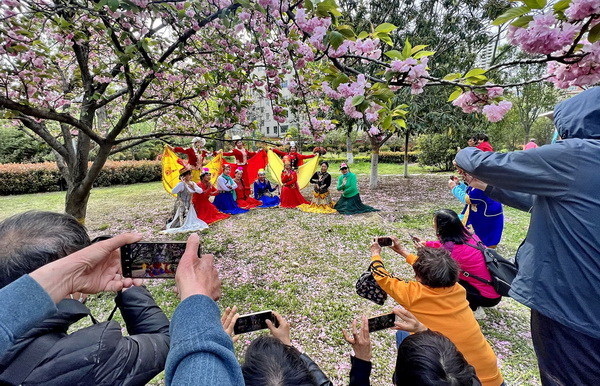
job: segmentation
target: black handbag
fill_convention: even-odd
[[[386,292],[379,286],[370,270],[362,273],[356,283],[356,291],[358,295],[377,304],[382,305],[384,304],[388,296]]]
[[[512,262],[503,257],[494,249],[485,247],[479,240],[477,246],[467,243],[464,244],[479,250],[483,253],[486,265],[491,276],[491,281],[482,278],[465,271],[462,271],[463,276],[467,277],[471,277],[479,281],[492,286],[496,292],[502,296],[509,296],[509,290],[511,289],[511,285],[518,272],[517,266]]]

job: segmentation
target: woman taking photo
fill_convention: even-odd
[[[459,283],[465,288],[470,308],[475,312],[480,307],[492,307],[500,303],[501,297],[490,284],[486,284],[472,277],[464,275],[464,271],[489,281],[491,277],[486,265],[483,253],[476,247],[480,240],[476,235],[472,235],[463,225],[457,213],[449,209],[442,209],[434,212],[433,223],[438,239],[434,241],[427,241],[421,245],[434,248],[443,248],[449,251],[453,259],[459,264],[461,272]],[[475,316],[482,317],[485,315],[481,309]],[[414,237],[414,241],[417,245],[421,243],[420,238]]]
[[[322,161],[320,164],[320,171],[314,173],[310,180],[310,183],[314,184],[314,189],[313,198],[311,204],[304,204],[297,207],[302,211],[314,213],[334,213],[338,212],[333,207],[333,203],[330,195],[329,188],[331,184],[331,176],[327,171],[329,166],[327,161]]]

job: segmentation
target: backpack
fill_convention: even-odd
[[[509,296],[509,290],[511,289],[511,285],[518,272],[517,266],[512,262],[503,257],[494,249],[485,247],[479,240],[477,246],[467,243],[464,244],[479,250],[483,253],[486,265],[491,276],[491,281],[482,278],[465,271],[461,271],[465,277],[471,277],[479,281],[492,286],[496,292],[502,296]]]

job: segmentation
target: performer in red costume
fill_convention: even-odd
[[[176,153],[187,154],[187,162],[183,160],[179,159],[178,162],[184,167],[188,169],[192,170],[192,180],[197,183],[199,182],[200,170],[201,172],[206,156],[208,155],[208,151],[202,148],[206,145],[206,139],[199,137],[195,137],[192,141],[192,147],[188,148],[178,147],[171,148]]]
[[[200,176],[200,181],[199,185],[203,192],[199,194],[194,194],[192,200],[198,218],[199,218],[208,224],[211,224],[218,221],[229,218],[231,215],[219,211],[214,204],[209,201],[210,196],[215,196],[219,193],[215,186],[211,184],[210,180],[211,178],[211,174],[208,168],[204,168]]]
[[[292,169],[296,170],[303,164],[303,160],[315,157],[316,154],[308,155],[303,155],[297,152],[297,148],[295,142],[291,140],[289,152],[285,152],[274,148],[271,149],[273,152],[282,157],[287,156],[291,164]]]
[[[257,200],[247,195],[246,194],[245,184],[243,178],[243,170],[240,166],[235,173],[234,181],[237,185],[236,192],[236,202],[240,208],[247,209],[251,209],[262,206],[262,201]]]
[[[250,187],[251,181],[248,180],[249,176],[248,169],[248,160],[258,153],[246,150],[240,136],[233,136],[231,139],[235,141],[234,143],[235,147],[229,152],[223,152],[222,155],[225,156],[235,156],[235,163],[236,167],[232,167],[232,170],[237,170],[237,168],[241,167],[243,171],[243,177],[245,188],[245,192],[247,196],[250,196]],[[260,166],[264,168],[264,165]]]
[[[280,206],[286,208],[294,208],[302,204],[310,204],[302,195],[297,184],[297,174],[291,167],[291,163],[287,157],[284,157],[284,169],[281,176],[282,188],[280,197],[281,201]]]

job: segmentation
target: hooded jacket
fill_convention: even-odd
[[[76,300],[66,299],[57,304],[58,313],[42,322],[15,342],[14,346],[0,357],[0,371],[4,370],[29,345],[41,336],[50,334],[54,335],[56,341],[43,357],[38,365],[21,384],[31,385],[144,385],[164,369],[169,347],[169,322],[166,316],[156,304],[148,290],[142,287],[133,287],[117,295],[115,301],[126,324],[129,336],[123,336],[120,325],[114,321],[98,323],[67,335],[70,325],[91,314],[89,309]]]
[[[556,128],[562,140],[555,143],[528,150],[503,154],[483,152],[473,148],[464,149],[457,154],[456,164],[468,173],[487,183],[486,195],[505,204],[531,213],[530,225],[526,238],[518,250],[516,256],[519,272],[512,285],[510,295],[523,304],[558,322],[575,330],[596,338],[600,338],[600,223],[600,87],[595,87],[557,105],[554,115]]]

